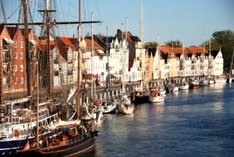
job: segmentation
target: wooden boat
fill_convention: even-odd
[[[32,82],[31,75],[30,71],[32,70],[31,66],[35,67],[34,63],[29,56],[33,55],[34,51],[31,49],[29,50],[29,36],[28,32],[27,17],[24,22],[25,26],[22,30],[24,31],[25,45],[28,45],[24,47],[25,51],[25,55],[23,54],[22,56],[26,56],[25,61],[27,72],[26,71],[27,77],[26,76],[27,90],[27,96],[25,95],[19,96],[15,99],[6,100],[3,103],[1,98],[0,107],[1,112],[0,115],[1,120],[0,131],[0,154],[3,156],[14,156],[18,150],[22,150],[27,142],[28,141],[32,142],[35,138],[35,128],[38,126],[36,121],[37,114],[40,119],[38,123],[42,127],[47,127],[53,123],[56,123],[58,120],[58,113],[51,114],[51,108],[52,104],[54,104],[51,100],[47,100],[43,99],[40,103],[34,103],[32,95]],[[24,9],[24,17],[27,12],[27,8],[28,4],[27,4],[26,0],[22,1]],[[36,111],[33,109],[33,105],[37,105],[39,107]],[[12,41],[11,43],[7,43],[9,47],[14,43]],[[42,135],[52,133],[49,131],[42,134]],[[15,75],[14,72],[11,79],[15,79]],[[39,90],[38,84],[35,88]],[[37,49],[35,44],[31,47],[35,47]],[[10,52],[16,54],[17,56],[17,52]],[[1,62],[1,69],[3,68]],[[7,56],[9,54],[4,54]],[[37,75],[39,73],[37,70]],[[1,88],[1,92],[3,91]],[[1,95],[2,98],[2,92]]]
[[[16,109],[13,107],[26,102],[31,99],[23,98],[15,100],[13,101],[8,105],[10,106],[12,115],[4,117],[4,123],[1,124],[0,135],[0,154],[4,156],[9,156],[13,155],[19,150],[23,149],[27,140],[31,141],[35,139],[35,135],[34,131],[36,126],[36,112],[28,109],[29,108],[25,108],[21,109],[21,108]],[[42,120],[38,121],[41,123],[43,127],[46,127],[52,123],[50,122],[56,123],[58,120],[58,113],[57,113],[50,115],[49,111],[50,110],[46,107],[52,102],[48,101],[39,104],[40,108],[39,112],[40,118]],[[7,107],[9,106],[4,106]]]
[[[39,121],[38,112],[37,115],[36,140],[27,142],[28,147],[24,149],[17,152],[17,156],[59,156],[57,157],[66,156],[75,156],[88,151],[94,148],[95,142],[95,137],[97,133],[94,116],[96,111],[94,104],[87,104],[83,97],[81,98],[80,94],[85,95],[79,92],[84,91],[84,89],[81,90],[81,77],[82,76],[78,75],[77,82],[76,94],[72,99],[69,94],[69,98],[76,106],[76,115],[73,119],[60,121],[58,124],[53,124],[47,128],[39,126]],[[81,51],[82,50],[78,49],[78,74],[81,73]],[[44,135],[43,133],[48,130],[53,133]],[[79,2],[79,7],[81,7],[81,0]]]
[[[43,156],[49,156],[47,157],[56,156],[60,157],[63,156],[73,156],[90,150],[94,146],[95,142],[95,133],[89,130],[90,129],[90,120],[86,119],[86,120],[79,121],[73,120],[74,121],[61,122],[57,125],[52,127],[52,129],[54,133],[47,136],[42,136],[39,141],[39,147],[36,147],[37,143],[33,142],[29,142],[28,144],[30,148],[25,148],[25,150],[20,150],[17,152],[17,156],[32,156],[36,155]]]

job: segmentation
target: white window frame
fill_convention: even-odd
[[[24,70],[24,66],[22,65],[20,65],[20,72],[23,72]]]
[[[21,77],[20,80],[20,84],[24,84],[24,77]]]

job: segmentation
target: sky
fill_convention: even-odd
[[[162,44],[172,40],[178,40],[183,42],[184,46],[196,46],[201,45],[202,42],[211,38],[214,32],[230,29],[230,30],[234,31],[234,0],[142,0],[142,15],[141,12],[141,0],[82,0],[82,21],[88,21],[92,20],[97,21],[102,21],[101,24],[89,24],[82,25],[82,36],[93,33],[98,34],[113,36],[115,35],[118,29],[126,30],[130,32],[134,35],[140,37],[144,43],[158,41]],[[76,21],[79,19],[78,12],[78,0],[55,0],[56,4],[56,12],[54,15],[57,21]],[[77,35],[77,25],[70,25],[60,26],[56,25],[55,29],[56,35],[70,36]],[[5,10],[7,10],[7,16],[9,20],[16,20],[17,16],[14,9],[17,5],[17,1],[13,0],[14,2],[7,0],[3,0]],[[38,5],[31,7],[33,18],[38,19],[40,18],[36,10],[42,5]],[[30,4],[36,1],[42,1],[40,0],[30,0]],[[15,14],[16,18],[12,18]]]

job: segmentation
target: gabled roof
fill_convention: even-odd
[[[67,51],[69,47],[74,51],[76,50],[76,46],[71,42],[73,41],[74,43],[75,39],[74,38],[64,37],[56,37],[56,40],[59,50],[63,51]]]
[[[86,46],[87,50],[91,50],[92,44],[92,39],[88,38],[85,38]],[[93,47],[94,45],[93,50],[100,50],[104,51],[104,48],[102,47],[94,40],[93,43]]]
[[[189,54],[207,54],[208,52],[204,47],[190,46],[191,47],[186,47],[186,53]]]
[[[74,52],[76,50],[76,46],[72,43],[76,43],[77,41],[77,39],[76,38],[62,37],[56,37],[56,44],[59,50],[59,54],[60,53],[62,58],[65,60],[67,60],[67,52],[70,47]]]
[[[161,51],[165,54],[171,53],[172,51],[171,47],[167,45],[161,45],[160,47]]]
[[[179,47],[175,47],[174,49],[173,47],[173,52],[176,54],[182,54],[183,53],[185,48]]]

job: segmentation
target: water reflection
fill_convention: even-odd
[[[146,104],[141,104],[136,106],[136,110],[132,116],[126,116],[119,114],[115,114],[105,115],[105,120],[101,128],[99,137],[97,137],[95,151],[94,151],[85,157],[108,157],[112,156],[116,157],[129,156],[209,156],[229,156],[233,155],[234,137],[233,129],[234,111],[233,103],[234,99],[234,84],[232,85],[214,84],[214,85],[186,91],[180,91],[176,94],[170,93],[166,95],[164,103]]]
[[[219,113],[223,112],[223,103],[221,102],[218,102],[214,103],[213,111],[217,113]]]

